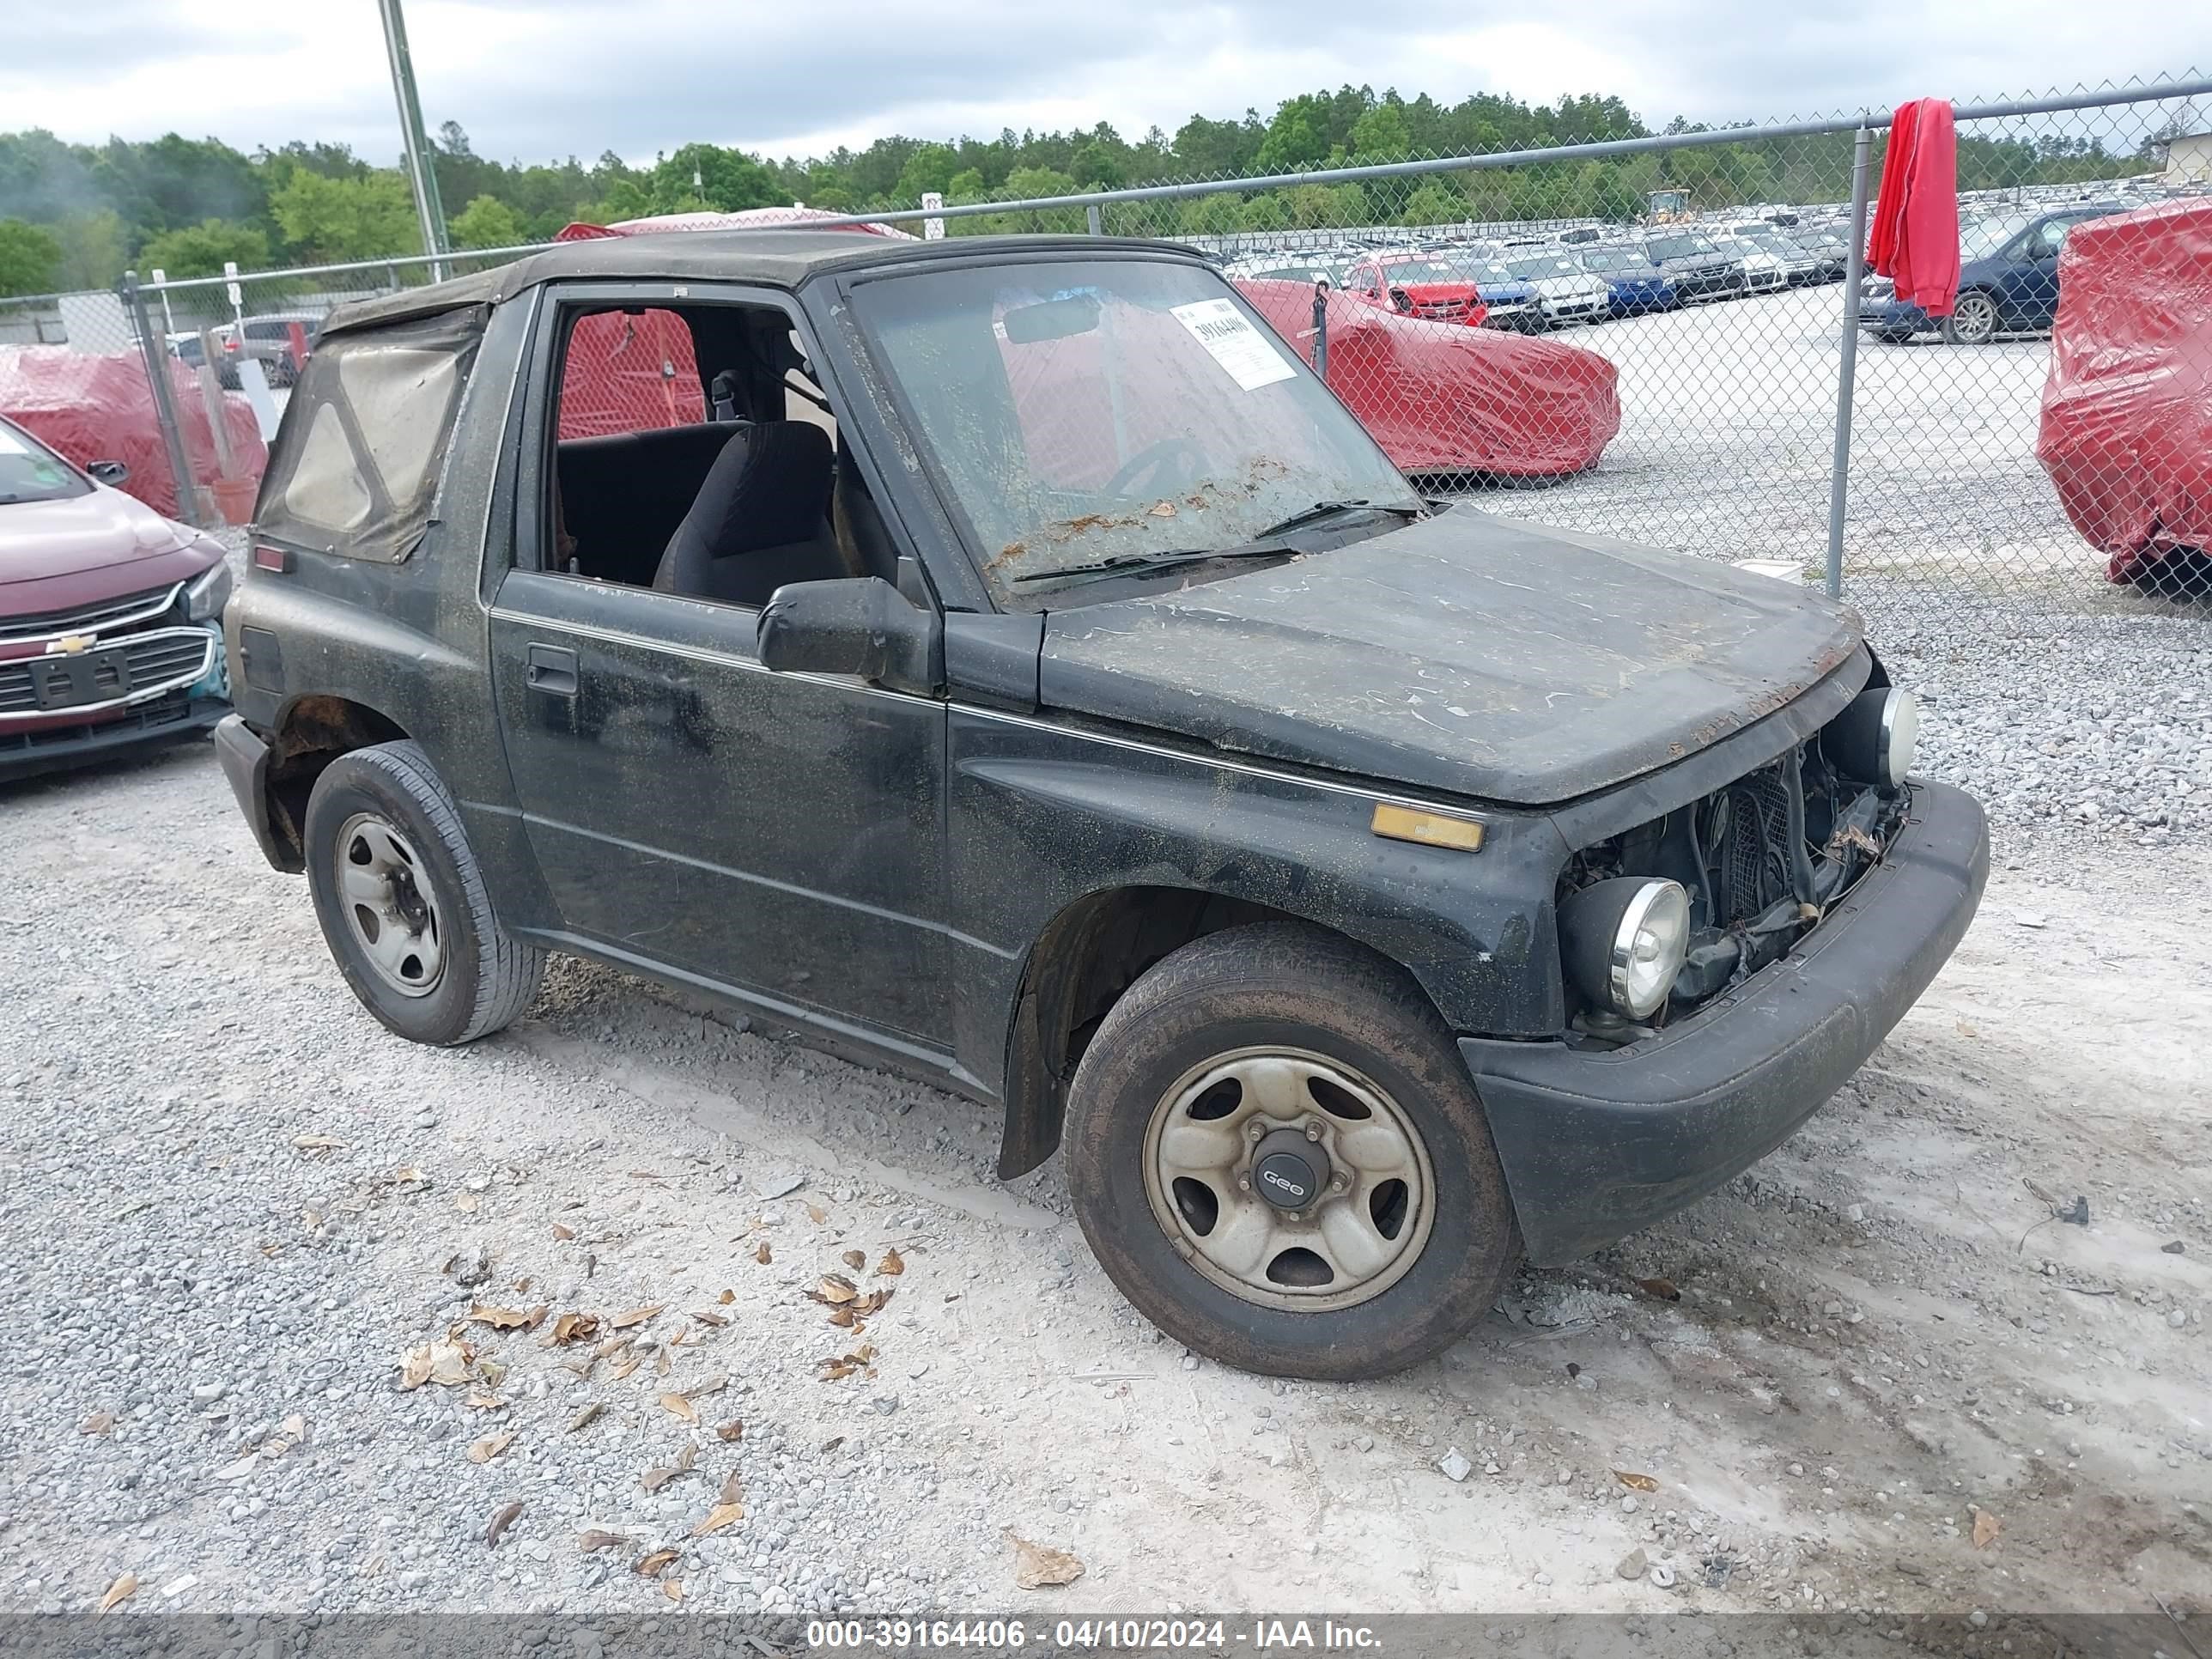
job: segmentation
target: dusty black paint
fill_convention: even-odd
[[[1620,1100],[1658,1106],[1657,1145],[1692,1147],[1700,1169],[1626,1170],[1603,1115],[1547,1116],[1547,1067],[1571,1066],[1552,899],[1570,852],[1645,822],[1793,749],[1877,673],[1848,615],[1775,583],[1659,554],[1502,523],[1469,510],[1235,580],[1097,601],[1044,617],[999,616],[898,428],[896,402],[844,320],[843,283],[896,278],[900,263],[1062,256],[1095,246],[979,239],[926,247],[817,233],[600,242],[352,311],[333,326],[362,328],[470,301],[491,307],[426,538],[404,565],[366,565],[298,546],[283,574],[252,570],[228,617],[276,639],[270,684],[244,686],[221,752],[272,863],[318,768],[349,746],[403,734],[422,745],[455,796],[500,916],[517,935],[704,992],[836,1050],[882,1062],[1004,1107],[1003,1172],[1017,1174],[1051,1152],[1063,1091],[1091,1028],[1134,975],[1190,938],[1247,920],[1287,916],[1326,928],[1404,968],[1489,1082],[1529,1237],[1594,1243],[1582,1194],[1624,1180],[1679,1197],[1813,1108],[1839,1073],[1826,1064],[1786,1079],[1778,1117],[1726,1100],[1716,1136],[1675,1133],[1662,1117],[1680,1055],[1743,1066],[1812,1043],[1787,993],[1728,1029],[1743,1049],[1731,1059],[1680,1032],[1662,1056],[1620,1050]],[[686,303],[772,303],[789,311],[891,538],[921,577],[902,586],[942,630],[943,696],[766,669],[750,611],[538,569],[556,308],[669,297],[679,283]],[[1848,1065],[1900,1014],[1964,926],[1980,884],[1972,848],[1925,883],[1868,884],[1839,984],[1856,1006]],[[1383,798],[1480,815],[1487,840],[1474,855],[1376,838],[1368,818]],[[1802,970],[1832,932],[1820,928],[1742,990]],[[1134,245],[1113,258],[1189,258]]]

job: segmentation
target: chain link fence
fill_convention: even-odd
[[[1882,173],[1887,114],[1610,137],[1553,149],[1346,167],[1258,179],[1197,179],[1024,201],[878,204],[857,217],[932,236],[1032,230],[1167,238],[1200,246],[1424,489],[1503,513],[1828,583],[1860,605],[1975,633],[2000,611],[2202,608],[2212,486],[2212,258],[2203,254],[2212,202],[2212,82],[2196,78],[1957,108],[1962,290],[1951,318],[1929,317],[1859,270],[1866,215]],[[321,315],[339,301],[431,279],[432,261],[396,261],[132,285],[123,292],[0,302],[0,388],[11,356],[91,356],[137,389],[131,468],[194,481],[179,507],[204,522],[236,514]],[[443,256],[445,271],[473,269],[527,250]],[[2051,365],[2063,291],[2084,296],[2065,307],[2058,377]],[[1057,436],[1097,448],[1097,432]]]

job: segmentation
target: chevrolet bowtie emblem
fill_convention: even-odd
[[[60,637],[50,642],[47,647],[48,653],[80,654],[91,647],[96,641],[96,635],[74,635]]]

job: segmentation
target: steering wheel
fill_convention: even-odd
[[[1153,485],[1162,494],[1174,495],[1200,482],[1207,457],[1192,439],[1176,434],[1152,444],[1127,460],[1103,485],[1101,493],[1113,497],[1132,494],[1138,481],[1158,474]]]

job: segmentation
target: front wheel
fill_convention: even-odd
[[[1954,344],[1982,345],[1990,342],[1997,334],[1999,319],[1996,304],[1989,294],[1971,290],[1958,295],[1953,313],[1943,324],[1942,333],[1945,342]]]
[[[1379,1376],[1435,1356],[1484,1316],[1519,1255],[1519,1237],[1485,1114],[1448,1030],[1404,971],[1349,942],[1296,923],[1267,923],[1228,929],[1186,945],[1146,971],[1115,1005],[1087,1048],[1071,1090],[1066,1139],[1071,1191],[1088,1242],[1115,1284],[1146,1317],[1195,1351],[1244,1370],[1334,1381]]]
[[[404,741],[356,749],[330,763],[315,781],[306,813],[303,838],[307,872],[319,922],[337,965],[362,1004],[391,1030],[417,1042],[440,1045],[465,1043],[506,1026],[530,1003],[542,976],[543,954],[511,939],[494,914],[477,860],[466,841],[453,798],[419,745]]]

